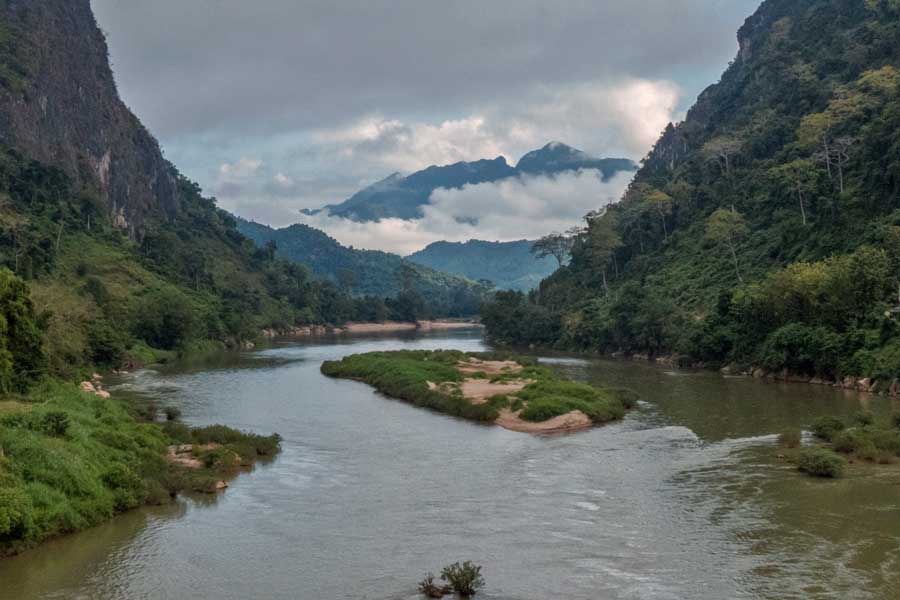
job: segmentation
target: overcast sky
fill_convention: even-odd
[[[599,156],[643,157],[667,122],[680,119],[701,90],[715,81],[736,53],[736,30],[759,0],[476,0],[308,1],[286,0],[91,0],[99,23],[108,36],[113,66],[121,96],[160,141],[168,158],[227,209],[245,217],[280,226],[301,220],[297,210],[341,201],[358,189],[395,171],[407,173],[429,165],[504,156],[513,164],[524,153],[555,139]],[[432,223],[361,228],[321,219],[317,224],[347,243],[406,252],[437,238],[459,239],[472,233],[453,230],[452,198],[445,194],[439,204],[448,207],[448,214],[431,214]],[[616,189],[598,190],[573,177],[553,188],[552,182],[534,181],[548,223],[593,205],[589,196],[566,203],[576,188],[599,197],[615,197]],[[467,191],[474,211],[499,198],[492,210],[513,210],[509,195],[532,193],[508,186]],[[522,232],[482,229],[485,238],[514,239],[542,234],[527,219]]]

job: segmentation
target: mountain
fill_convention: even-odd
[[[601,173],[603,180],[608,180],[621,171],[635,171],[637,167],[634,162],[628,159],[614,158],[596,158],[584,152],[558,142],[550,142],[540,149],[529,152],[520,159],[516,166],[516,170],[519,174],[540,175],[553,175],[561,172],[594,169]]]
[[[502,156],[491,160],[480,160],[472,162],[461,162],[444,166],[432,166],[404,177],[397,172],[358,192],[342,203],[315,210],[304,209],[303,214],[312,215],[322,212],[335,216],[362,222],[379,220],[383,218],[418,219],[423,217],[422,207],[429,204],[431,194],[436,188],[459,189],[466,185],[495,182],[507,178],[525,175],[553,175],[564,172],[585,169],[598,169],[605,181],[621,171],[633,171],[637,168],[633,161],[626,159],[599,159],[558,142],[553,142],[525,155],[515,167],[510,166]]]
[[[598,351],[677,356],[687,364],[726,365],[798,377],[832,380],[846,376],[874,378],[886,389],[900,374],[900,327],[896,322],[900,239],[900,4],[885,0],[766,0],[738,32],[739,52],[718,83],[704,90],[681,124],[667,126],[620,202],[592,218],[572,249],[572,261],[543,282],[533,298],[503,292],[482,314],[494,340]]]
[[[396,255],[379,251],[353,249],[344,246],[320,230],[301,224],[278,229],[237,218],[238,230],[262,247],[274,242],[276,255],[284,259],[307,266],[315,276],[332,281],[348,290],[355,296],[395,297],[402,286],[401,277],[411,277],[410,284],[422,297],[430,308],[431,314],[442,316],[465,316],[477,313],[485,289],[471,280],[450,274],[408,261]]]
[[[8,390],[9,371],[15,374],[16,389],[23,389],[47,373],[71,380],[97,365],[110,367],[144,362],[200,345],[246,345],[265,328],[286,329],[296,325],[391,318],[410,319],[425,315],[426,307],[410,289],[384,289],[386,298],[354,298],[332,281],[314,278],[308,269],[274,256],[270,248],[260,248],[238,231],[236,221],[164,158],[156,141],[119,98],[107,57],[107,46],[92,14],[89,0],[1,0],[0,5],[0,265],[15,273],[13,277],[0,269],[0,286],[27,297],[13,305],[0,303],[0,311],[33,307],[37,324],[22,335],[39,341],[37,353],[20,352],[5,335],[0,335],[0,357],[41,356],[27,364],[0,359],[0,391]],[[456,294],[435,303],[448,312],[473,311],[478,302],[459,290],[479,292],[476,285],[459,283],[459,287],[435,288]],[[22,329],[29,321],[18,314],[0,312],[0,322]],[[316,268],[317,256],[303,260]]]
[[[107,58],[108,48],[86,0],[33,2],[26,0],[5,0],[0,6],[0,144],[15,148],[32,159],[61,168],[77,187],[89,187],[95,190],[114,227],[124,230],[133,238],[140,238],[148,220],[172,219],[179,210],[181,200],[175,171],[164,158],[155,140],[119,98]]]
[[[553,272],[558,266],[554,258],[536,258],[530,251],[533,242],[525,240],[509,242],[495,242],[471,240],[463,243],[441,241],[433,243],[421,250],[408,256],[407,260],[436,270],[463,276],[476,281],[483,280],[491,281],[498,289],[527,291],[536,287],[541,280]]]

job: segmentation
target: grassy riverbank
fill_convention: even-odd
[[[573,429],[620,419],[636,400],[636,394],[628,390],[598,387],[562,379],[553,369],[538,365],[535,359],[502,353],[469,353],[448,350],[375,352],[348,356],[341,360],[324,362],[320,370],[327,376],[360,380],[371,385],[384,394],[444,413],[481,422],[494,422],[511,429],[540,432],[542,427],[532,427],[527,424],[550,424],[545,430]]]
[[[120,512],[142,505],[169,502],[174,495],[183,490],[212,491],[216,483],[257,459],[277,452],[280,438],[243,433],[221,426],[193,429],[175,421],[156,423],[157,413],[132,414],[125,404],[117,400],[83,392],[73,385],[46,380],[26,395],[0,403],[0,556],[15,553],[51,537],[84,529],[105,521]],[[189,465],[172,462],[170,448],[176,444],[192,444],[191,448],[184,447],[196,462]]]

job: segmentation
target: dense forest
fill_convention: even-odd
[[[682,363],[715,366],[732,364],[815,377],[866,376],[889,381],[900,376],[900,336],[898,286],[900,264],[900,4],[894,0],[767,0],[739,31],[740,52],[718,83],[705,90],[682,123],[667,127],[620,202],[587,215],[584,226],[571,239],[571,261],[530,294],[502,293],[483,310],[483,318],[493,339],[516,344],[536,344],[591,351],[678,356]]]
[[[455,276],[445,269],[436,270],[418,262],[405,260],[397,255],[380,251],[356,249],[344,246],[322,231],[303,224],[296,224],[279,229],[237,218],[237,229],[260,246],[272,248],[276,256],[307,267],[315,276],[332,282],[349,296],[364,304],[353,310],[356,318],[389,318],[409,320],[418,317],[456,317],[476,315],[489,290],[488,286],[463,276]],[[398,301],[407,306],[399,310]]]
[[[470,240],[466,242],[435,242],[407,257],[409,261],[441,271],[461,275],[477,281],[486,281],[501,290],[511,290],[527,291],[537,287],[541,280],[552,273],[559,264],[550,256],[537,257],[532,253],[533,241],[523,240],[508,242],[496,242],[477,240]]]

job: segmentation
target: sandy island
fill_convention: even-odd
[[[490,397],[500,394],[509,396],[512,401],[516,399],[514,394],[535,381],[521,378],[515,378],[494,382],[490,380],[499,376],[516,374],[522,372],[522,366],[514,361],[485,361],[473,358],[457,363],[458,371],[465,376],[461,384],[453,382],[436,383],[428,382],[430,389],[440,389],[450,386],[458,386],[466,399],[477,405],[487,402]],[[526,421],[520,417],[521,409],[515,412],[509,408],[502,408],[495,424],[512,431],[532,433],[553,433],[568,432],[592,427],[593,421],[584,413],[577,410],[540,422]]]

